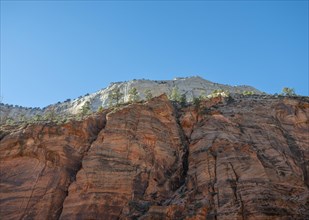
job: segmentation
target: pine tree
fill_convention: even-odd
[[[153,98],[153,96],[150,89],[146,89],[148,90],[145,90],[145,96],[147,100],[151,100],[149,99]]]
[[[54,121],[56,119],[56,115],[55,108],[54,107],[50,107],[50,108],[44,117],[45,121],[46,120]]]
[[[196,112],[197,111],[200,109],[200,105],[201,101],[200,97],[193,97],[193,104],[195,108]]]
[[[90,102],[88,101],[87,100],[81,108],[80,111],[81,116],[84,116],[90,113],[91,108],[90,107]]]
[[[129,102],[136,102],[138,101],[140,97],[139,97],[137,89],[134,87],[132,87],[129,91]]]
[[[115,89],[111,91],[111,94],[110,92],[108,96],[109,100],[109,106],[112,107],[115,102],[117,107],[118,105],[119,107],[120,101],[123,97],[123,93],[121,93],[119,88],[115,88]]]
[[[180,102],[181,98],[181,96],[179,92],[179,90],[177,86],[174,86],[171,93],[169,98],[171,99],[169,100]]]
[[[99,106],[98,110],[96,111],[100,113],[104,111],[104,110],[103,106]]]
[[[203,90],[200,94],[199,99],[202,100],[206,100],[207,98],[205,90],[204,92]]]
[[[183,108],[185,106],[187,102],[186,97],[185,93],[184,95],[183,93],[180,98],[180,104]]]
[[[36,114],[33,118],[34,121],[41,121],[42,119],[42,115],[38,114]]]

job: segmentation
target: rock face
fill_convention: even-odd
[[[194,211],[197,215],[220,219],[305,219],[309,217],[308,202],[309,141],[308,136],[309,123],[308,119],[309,113],[309,103],[290,99],[277,100],[269,99],[262,100],[242,99],[226,104],[219,104],[206,108],[203,113],[195,117],[195,123],[192,117],[193,113],[189,111],[185,112],[181,120],[190,141],[189,168],[186,188],[189,192],[186,196],[186,203],[192,200],[195,204]],[[190,214],[187,208],[186,213]]]
[[[0,147],[1,166],[0,183],[0,219],[6,219],[240,219],[309,219],[309,213],[309,101],[309,97],[289,98],[277,98],[270,96],[255,96],[227,98],[218,97],[194,106],[181,107],[173,104],[163,95],[144,103],[129,105],[120,109],[93,115],[80,122],[69,122],[63,125],[47,124],[30,125],[19,128],[2,127]]]
[[[8,134],[4,131],[1,131],[0,153],[1,163],[0,168],[1,172],[0,177],[0,219],[58,219],[61,212],[64,200],[68,192],[68,186],[75,180],[76,174],[80,168],[84,156],[94,139],[105,124],[104,114],[96,117],[91,117],[82,122],[74,122],[60,126],[50,124],[44,125],[30,125],[18,130],[14,130]]]
[[[194,77],[180,78],[176,78],[173,80],[162,80],[158,81],[154,80],[133,80],[125,82],[121,82],[111,83],[108,87],[91,94],[87,94],[73,100],[68,99],[66,101],[48,106],[42,109],[38,108],[26,108],[19,106],[15,106],[5,105],[0,103],[0,124],[6,122],[7,118],[18,122],[22,118],[30,118],[39,115],[46,115],[52,111],[60,115],[67,115],[79,113],[83,105],[87,102],[89,102],[92,111],[97,111],[100,106],[104,107],[108,107],[110,101],[109,98],[109,94],[118,89],[123,95],[120,102],[129,102],[129,92],[131,88],[136,88],[140,99],[145,100],[145,91],[149,90],[154,97],[165,93],[165,94],[169,95],[175,86],[176,88],[177,86],[179,94],[184,94],[188,100],[192,100],[193,97],[197,97],[202,94],[207,95],[211,94],[215,90],[226,90],[233,94],[242,93],[245,91],[251,91],[257,94],[261,94],[261,92],[253,87],[244,85],[240,86],[233,86],[215,83],[204,79],[195,75]]]

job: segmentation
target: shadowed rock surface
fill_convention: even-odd
[[[132,104],[110,112],[93,115],[80,122],[74,121],[61,125],[51,124],[37,124],[20,127],[1,127],[0,139],[1,172],[0,177],[0,219],[6,219],[309,219],[309,192],[309,97],[288,98],[267,96],[253,96],[226,98],[217,97],[203,102],[198,106],[181,107],[173,104],[163,95],[143,104]]]

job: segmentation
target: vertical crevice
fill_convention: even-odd
[[[216,182],[217,184],[217,155],[213,153],[212,152],[212,156],[213,156],[215,161],[214,164],[214,179],[212,183],[213,193],[214,191],[214,196],[217,196],[217,207],[215,206],[214,212],[214,216],[215,220],[217,220],[217,216],[218,212],[217,209],[219,208],[220,204],[219,195],[219,191],[217,190],[216,192],[215,187]]]
[[[187,136],[186,136],[184,131],[181,125],[180,121],[180,117],[179,110],[177,104],[172,105],[174,106],[175,119],[178,127],[178,131],[180,138],[182,146],[182,159],[181,157],[182,165],[182,171],[180,175],[180,177],[179,186],[176,188],[179,188],[186,183],[187,175],[189,167],[189,161],[188,163],[189,157],[189,145],[190,141],[189,141]]]
[[[215,160],[214,167],[214,184],[213,184],[214,186],[217,182],[217,157],[215,154],[214,159]],[[218,199],[218,208],[219,206],[219,197]]]
[[[74,169],[71,175],[70,176],[70,181],[65,190],[65,195],[62,201],[62,206],[57,210],[59,210],[58,213],[55,214],[56,218],[54,219],[60,219],[63,209],[63,207],[65,200],[68,196],[69,195],[69,191],[68,191],[71,184],[76,181],[76,177],[78,173],[82,168],[82,163],[85,155],[87,154],[91,147],[93,142],[95,142],[97,139],[102,130],[104,130],[107,122],[106,113],[103,114],[103,119],[100,117],[97,119],[94,120],[103,120],[103,123],[98,123],[96,129],[91,131],[91,137],[92,138],[88,139],[88,146],[85,151],[84,151],[78,164],[77,165],[77,169]]]
[[[232,170],[235,177],[235,182],[230,184],[232,185],[231,186],[235,197],[238,202],[239,200],[241,210],[239,211],[241,211],[241,215],[243,220],[245,219],[244,210],[244,205],[242,199],[241,193],[239,191],[238,187],[239,181],[239,177],[236,172],[234,168],[232,163],[230,161],[229,164]]]
[[[39,172],[34,184],[33,185],[31,189],[31,192],[26,204],[26,206],[22,215],[20,219],[24,219],[26,215],[29,208],[29,204],[31,199],[32,199],[35,188],[38,182],[46,167],[46,162],[43,166],[43,167],[40,172]]]

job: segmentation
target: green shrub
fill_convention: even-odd
[[[212,92],[213,93],[209,95],[208,98],[213,98],[221,96],[222,97],[228,97],[230,96],[230,92],[226,90],[225,91],[221,89],[217,90],[215,90]]]
[[[249,95],[254,95],[254,92],[252,91],[243,91],[243,95],[246,95],[244,96]]]
[[[284,87],[282,90],[282,95],[287,96],[296,96],[296,94],[294,88],[292,88]]]

